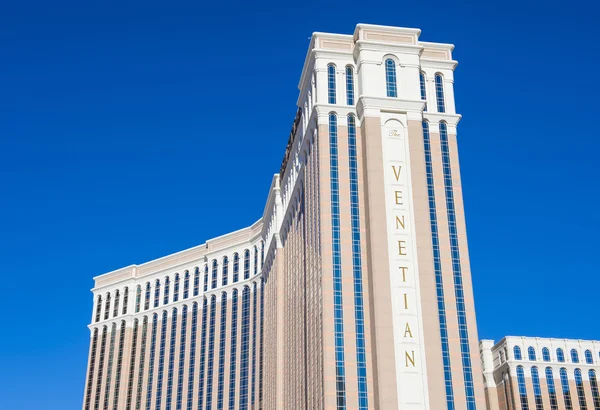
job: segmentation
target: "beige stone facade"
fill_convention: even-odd
[[[262,217],[252,226],[158,260],[125,268],[95,278],[90,350],[83,409],[328,409],[473,410],[486,408],[478,344],[455,130],[460,117],[454,109],[452,45],[419,42],[420,30],[358,24],[353,35],[314,33],[299,84],[298,108],[279,173],[273,177]]]

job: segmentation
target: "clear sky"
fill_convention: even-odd
[[[456,105],[463,118],[458,129],[470,248],[480,337],[497,339],[507,334],[600,339],[597,317],[600,283],[597,261],[600,229],[598,153],[600,149],[597,106],[600,89],[597,72],[599,49],[598,7],[592,1],[416,2],[407,1],[283,2],[278,1],[230,2],[27,1],[3,2],[0,10],[0,308],[6,320],[0,331],[0,410],[65,410],[81,408],[89,340],[92,276],[169,254],[250,224],[261,216],[273,172],[278,172],[295,111],[298,81],[312,31],[352,33],[357,22],[422,28],[421,40],[453,43],[458,64],[455,77]]]

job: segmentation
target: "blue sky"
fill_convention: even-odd
[[[352,33],[357,22],[422,28],[422,40],[454,43],[459,64],[455,77],[456,105],[463,118],[459,126],[459,144],[480,338],[498,339],[507,334],[600,339],[597,321],[599,277],[597,264],[600,218],[595,211],[599,198],[597,102],[600,90],[594,69],[598,64],[597,5],[590,1],[548,2],[517,1],[491,2],[287,2],[284,10],[281,2],[170,2],[66,2],[6,1],[0,8],[0,307],[7,320],[0,337],[0,410],[67,410],[81,407],[88,347],[92,276],[134,263],[139,263],[202,243],[209,238],[252,224],[261,214],[272,174],[278,171],[294,115],[298,80],[312,31]]]

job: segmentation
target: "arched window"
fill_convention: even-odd
[[[143,375],[144,373],[147,340],[148,317],[144,316],[143,321],[142,330],[142,334],[140,352],[140,358],[139,362],[138,375]],[[143,386],[143,377],[138,377],[138,381],[136,398],[136,402],[141,403],[142,390]],[[110,389],[107,387],[107,394]],[[106,384],[106,386],[110,386],[110,384]]]
[[[572,363],[579,363],[579,359],[577,350],[572,348],[570,352],[571,358]]]
[[[217,388],[217,410],[222,410],[223,408],[224,387],[225,375],[225,364],[226,342],[227,314],[227,293],[223,292],[221,295],[220,322],[219,351],[218,377]]]
[[[159,360],[158,366],[157,381],[156,403],[155,408],[160,410],[162,399],[162,394],[164,387],[164,365],[165,361],[166,341],[167,320],[168,318],[167,311],[163,311],[162,315],[160,335]]]
[[[96,382],[95,405],[94,409],[98,409],[99,405],[102,385],[102,380],[104,368],[104,362],[107,336],[108,332],[108,326],[103,326],[101,341],[101,344],[99,352],[98,370]]]
[[[581,370],[577,368],[574,372],[576,388],[578,396],[579,405],[581,410],[587,410],[587,406],[584,387],[583,383]]]
[[[573,410],[569,384],[566,368],[561,368],[560,371],[560,377],[563,394],[566,410]]]
[[[587,364],[593,364],[593,357],[592,352],[588,349],[589,350],[585,350],[585,359]]]
[[[169,357],[167,378],[166,405],[166,410],[171,410],[172,397],[172,393],[174,373],[175,349],[176,345],[177,333],[177,324],[178,312],[177,308],[173,308],[172,312],[170,340]],[[179,276],[180,275],[176,274],[175,279],[175,288],[177,288]]]
[[[206,404],[206,408],[210,409],[212,405],[213,391],[213,386],[214,354],[215,327],[216,307],[216,296],[212,294],[210,305],[209,335],[208,344],[208,350],[207,354],[208,358],[207,373]]]
[[[560,348],[559,347],[556,351],[557,359],[558,362],[563,362],[565,361],[564,356],[563,350]]]
[[[542,398],[538,368],[534,366],[531,369],[532,382],[534,393],[534,397],[536,406],[536,410],[544,410]]]
[[[152,321],[151,340],[150,344],[149,367],[147,388],[146,395],[146,401],[147,399],[145,410],[151,410],[152,387],[153,383],[155,357],[157,337],[158,321],[158,314],[154,313]]]
[[[217,286],[218,268],[218,264],[216,260],[213,260],[212,263],[212,274],[211,285],[211,289],[215,289]]]
[[[157,279],[155,283],[154,305],[155,308],[159,306],[160,296],[160,280]]]
[[[163,298],[163,304],[166,305],[169,303],[170,291],[170,278],[167,276],[164,281],[165,281],[164,295]]]
[[[504,354],[504,353],[501,349],[499,353],[500,363],[502,363],[505,361]]]
[[[530,361],[536,361],[536,354],[535,349],[531,346],[529,347],[528,348],[528,357]]]
[[[124,289],[123,304],[122,313],[123,315],[127,314],[128,300],[128,287],[125,287]]]
[[[148,310],[150,306],[151,290],[151,286],[150,282],[147,282],[146,285],[145,297],[144,306],[144,310]]]
[[[238,290],[234,289],[232,293],[232,301],[231,324],[231,333],[230,356],[230,366],[229,397],[229,407],[230,409],[234,408],[235,404],[236,382],[236,364],[238,321]]]
[[[426,80],[425,73],[421,72],[420,73],[420,88],[421,98],[425,103],[424,107],[424,111],[427,111],[427,105],[426,86]]]
[[[195,364],[197,336],[198,305],[195,301],[192,308],[192,319],[190,332],[189,367],[189,371],[187,397],[187,410],[192,410],[193,403],[194,385]]]
[[[435,76],[435,83],[436,95],[437,109],[439,113],[444,113],[445,111],[445,102],[444,91],[443,78],[441,74],[437,73]]]
[[[180,276],[177,272],[175,275],[174,284],[174,294],[173,301],[176,302],[179,300],[180,282]]]
[[[545,371],[546,377],[546,381],[548,389],[549,396],[551,408],[551,410],[558,410],[558,402],[555,384],[554,381],[552,368],[547,366]]]
[[[97,299],[96,306],[95,322],[99,322],[101,317],[102,303],[102,299],[101,295],[98,295]]]
[[[258,271],[258,250],[256,246],[254,246],[254,275],[257,275]]]
[[[196,266],[194,273],[194,285],[193,296],[198,296],[199,292],[200,275],[198,266],[197,268]]]
[[[105,320],[109,319],[110,313],[110,309],[111,295],[112,294],[108,293],[106,295],[105,307],[104,316],[104,320]]]
[[[189,286],[190,276],[189,271],[186,270],[184,274],[184,284],[183,299],[187,299],[189,296]]]
[[[522,360],[521,350],[519,346],[514,346],[513,353],[514,351],[514,359],[517,360]]]
[[[233,260],[233,283],[237,283],[239,279],[239,257],[238,253],[234,253]]]
[[[115,293],[115,300],[113,310],[113,318],[117,316],[119,311],[120,298],[120,294],[119,290],[116,290]]]
[[[208,265],[205,265],[204,268],[204,276],[203,291],[206,292],[208,291],[208,283],[209,279],[208,270]]]
[[[529,410],[528,402],[527,393],[524,374],[524,370],[523,366],[517,366],[517,377],[519,393],[521,405],[522,410]]]
[[[133,396],[133,384],[135,372],[135,362],[137,350],[137,343],[139,335],[139,319],[134,319],[133,329],[132,334],[133,334],[132,339],[130,354],[129,369],[127,386],[126,403],[126,408],[127,410],[131,409],[131,407]],[[148,301],[149,303],[149,295],[145,302]]]
[[[393,59],[388,59],[385,61],[386,87],[387,97],[397,97],[396,73],[395,63]]]
[[[204,393],[205,386],[204,385],[205,365],[206,361],[206,338],[207,322],[208,302],[205,296],[203,299],[202,318],[201,333],[200,340],[199,371],[198,408],[202,408]]]
[[[250,275],[250,251],[246,249],[244,252],[244,279],[249,279]]]
[[[252,405],[255,401],[256,383],[256,360],[257,356],[256,345],[257,315],[257,298],[258,294],[257,289],[257,283],[253,281],[252,302],[252,350],[251,354],[252,356],[251,387],[251,397],[250,402]]]
[[[248,408],[248,380],[249,358],[249,343],[250,311],[250,288],[246,285],[243,290],[242,300],[241,337],[240,375],[240,398],[239,405],[240,409],[244,409]]]
[[[354,105],[354,79],[353,77],[354,75],[352,66],[346,66],[346,104],[349,105]]]
[[[600,410],[600,395],[598,385],[598,383],[595,370],[589,370],[588,375],[590,381],[590,385],[593,399],[594,406],[594,410]]]
[[[225,256],[223,257],[222,280],[222,286],[226,286],[228,282],[228,258],[229,257]]]
[[[185,367],[184,364],[184,360],[186,352],[186,344],[187,324],[188,306],[184,305],[182,310],[181,326],[179,348],[180,346],[179,355],[179,363],[177,381],[176,409],[182,409],[183,393],[183,385],[184,371]]]
[[[84,410],[90,410],[93,379],[95,368],[96,358],[97,352],[98,332],[98,328],[94,329],[92,336],[91,347],[88,368],[88,373],[86,389],[85,399],[85,403]],[[97,321],[95,322],[99,321],[99,317]]]
[[[331,104],[336,104],[336,69],[335,65],[331,64],[330,63],[327,67],[328,79],[328,103]]]
[[[546,347],[545,346],[542,350],[542,355],[543,361],[548,362],[551,360],[549,349]]]
[[[136,300],[135,309],[135,313],[137,313],[140,311],[141,301],[141,294],[142,292],[141,287],[142,286],[138,285],[136,291]]]

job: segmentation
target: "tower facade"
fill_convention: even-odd
[[[418,41],[420,30],[358,24],[353,35],[314,33],[300,78],[298,108],[279,173],[273,177],[262,217],[252,226],[170,256],[96,277],[88,373],[83,408],[146,409],[330,409],[473,410],[485,407],[466,235],[455,129],[460,118],[454,106],[452,45]]]

